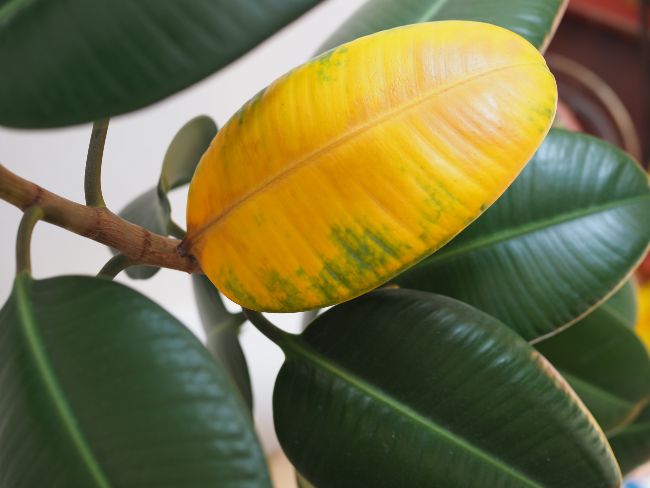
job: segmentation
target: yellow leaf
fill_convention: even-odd
[[[650,351],[650,282],[647,282],[639,286],[637,296],[639,309],[637,322],[635,327],[635,331]]]
[[[493,25],[472,22],[448,21],[406,26],[357,39],[304,64],[273,83],[244,106],[218,134],[201,160],[191,184],[188,205],[188,235],[184,244],[189,253],[197,258],[205,274],[227,297],[248,308],[267,311],[299,311],[346,301],[374,288],[441,247],[495,201],[519,173],[544,138],[555,114],[557,94],[554,80],[538,50],[518,35]]]

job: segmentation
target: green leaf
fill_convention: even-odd
[[[297,469],[316,486],[363,487],[536,487],[609,488],[620,485],[618,468],[601,430],[563,380],[532,347],[506,326],[474,308],[449,298],[412,290],[381,290],[330,309],[314,321],[301,336],[288,335],[279,341],[287,358],[278,375],[273,398],[276,431],[284,451]]]
[[[194,118],[185,124],[174,137],[167,150],[164,159],[159,182],[159,186],[164,193],[189,183],[192,178],[197,165],[203,154],[207,149],[218,131],[216,123],[208,116],[203,115]]]
[[[319,2],[315,0],[197,0],[189,2],[170,0],[69,0],[64,3],[47,0],[13,0],[0,5],[0,66],[6,67],[0,79],[0,124],[15,127],[33,128],[56,127],[91,121],[135,110],[164,98],[200,80],[230,63]]]
[[[553,364],[581,398],[604,430],[608,431],[633,420],[642,406],[650,397],[650,359],[644,345],[629,327],[636,317],[636,303],[627,299],[634,292],[632,284],[628,282],[619,292],[580,321],[567,329],[537,344],[536,348]]]
[[[577,320],[613,292],[643,257],[650,241],[650,192],[647,175],[630,157],[610,144],[585,135],[553,129],[532,160],[513,184],[494,205],[449,244],[394,280],[401,286],[444,294],[468,303],[503,321],[528,340],[538,340]]]
[[[404,0],[400,1],[388,0],[369,0],[342,25],[320,48],[318,52],[323,52],[359,37],[383,30],[414,23],[444,20],[466,20],[490,23],[509,29],[519,34],[541,50],[545,49],[553,35],[566,6],[568,0]]]
[[[61,277],[35,282],[25,273],[16,278],[12,295],[0,314],[0,488],[30,487],[66,488],[79,487],[202,487],[206,486],[271,487],[262,454],[245,406],[223,372],[196,338],[171,315],[149,300],[131,289],[107,280],[85,277]]]
[[[618,321],[631,330],[634,330],[638,320],[639,310],[635,280],[630,279],[613,295],[607,300],[607,305],[611,312],[615,314]]]
[[[626,475],[638,467],[650,460],[650,405],[646,407],[637,418],[634,423],[613,432],[609,433],[608,438],[622,471]]]
[[[173,233],[174,224],[171,219],[171,208],[166,192],[189,183],[201,157],[208,147],[218,130],[215,122],[209,116],[198,116],[186,123],[178,132],[172,140],[165,155],[158,185],[142,194],[126,206],[119,214],[124,219],[141,226],[151,231],[165,236]],[[127,274],[133,279],[148,279],[155,275],[160,268],[149,266],[133,266],[126,269]]]
[[[207,345],[214,357],[218,360],[234,382],[247,406],[252,412],[253,401],[251,383],[247,364],[238,337],[241,324],[247,320],[242,312],[234,314],[227,311],[220,293],[204,275],[192,274],[192,282],[200,316],[207,339]]]

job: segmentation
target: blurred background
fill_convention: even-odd
[[[588,132],[614,143],[645,163],[650,159],[649,88],[648,0],[570,0],[568,10],[547,53],[547,60],[557,79],[561,99],[557,124],[570,129]],[[122,209],[130,200],[155,184],[167,145],[176,132],[186,121],[200,114],[210,115],[222,126],[246,100],[283,73],[308,59],[333,30],[364,2],[360,0],[328,0],[227,68],[184,91],[148,108],[111,120],[104,158],[103,187],[107,205],[115,211]],[[43,131],[19,131],[0,128],[0,162],[16,173],[72,200],[83,201],[83,176],[90,124],[71,128]],[[241,339],[253,378],[256,425],[267,453],[274,458],[275,483],[282,488],[293,486],[291,469],[282,460],[272,424],[271,399],[274,378],[282,362],[282,353],[250,326],[244,326]],[[95,274],[110,257],[107,248],[47,224],[39,224],[33,240],[34,275],[39,278],[63,274]],[[201,337],[202,333],[189,278],[175,272],[164,270],[147,282],[130,280],[123,273],[118,279],[142,292],[164,306]],[[9,295],[14,273],[13,245],[20,214],[14,207],[0,201],[0,301],[4,302]],[[175,222],[184,223],[186,190],[177,190],[170,195]],[[630,487],[650,487],[650,470],[640,470],[629,482]],[[291,330],[297,330],[301,318],[294,315],[273,316],[273,320]]]
[[[648,37],[648,0],[570,0],[567,12],[547,52],[547,60],[557,79],[561,102],[559,119],[565,126],[581,130],[598,136],[622,147],[646,166],[649,158],[648,117],[649,109],[648,88],[649,84]]]

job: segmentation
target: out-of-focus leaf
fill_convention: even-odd
[[[567,329],[537,344],[536,348],[553,364],[581,398],[604,430],[608,431],[631,421],[650,397],[650,359],[644,346],[628,325],[636,322],[636,303],[627,299],[634,293],[632,283],[627,283],[619,292],[580,321]]]
[[[487,24],[450,21],[404,27],[361,38],[311,61],[276,81],[243,107],[219,133],[201,161],[189,188],[186,251],[197,258],[204,272],[227,297],[251,310],[298,311],[326,306],[355,297],[375,287],[442,246],[494,202],[518,174],[540,144],[553,119],[557,97],[554,80],[539,52],[515,33]]]
[[[204,115],[196,117],[185,124],[174,137],[167,150],[164,158],[159,183],[160,189],[165,193],[171,190],[189,183],[202,156],[217,133],[218,129],[216,123],[209,117]]]
[[[163,235],[172,234],[174,225],[171,219],[171,207],[167,196],[167,192],[189,182],[202,155],[208,147],[217,132],[217,127],[214,121],[208,116],[198,116],[187,123],[180,129],[171,142],[165,155],[160,177],[157,186],[147,191],[128,204],[119,214],[123,218],[156,233]],[[126,273],[133,279],[148,279],[157,273],[160,268],[149,266],[134,266],[126,269]]]
[[[485,22],[497,25],[513,31],[524,37],[543,52],[551,39],[569,0],[399,0],[369,0],[342,25],[318,50],[322,52],[361,36],[366,35],[382,30],[420,22],[447,20],[467,20]]]
[[[203,328],[206,334],[208,348],[229,374],[239,390],[245,402],[251,411],[253,403],[252,391],[248,367],[238,338],[241,325],[246,319],[242,312],[234,314],[229,312],[226,308],[219,292],[204,275],[192,274],[193,287]]]
[[[639,286],[638,294],[639,308],[638,320],[634,327],[634,330],[644,343],[647,349],[650,350],[650,281]]]
[[[650,239],[650,190],[647,176],[636,162],[614,146],[589,136],[553,129],[528,166],[496,204],[448,245],[395,279],[400,286],[440,293],[471,304],[504,322],[528,340],[538,340],[577,320],[613,292],[635,267],[647,250]]]
[[[319,0],[109,0],[68,0],[61,2],[46,0],[15,0],[0,3],[0,66],[4,67],[0,81],[0,125],[39,128],[69,125],[96,120],[141,108],[170,95],[204,78],[237,58],[319,2]]]
[[[412,290],[382,290],[330,309],[316,319],[301,336],[287,335],[278,342],[287,356],[277,379],[273,399],[276,431],[283,449],[296,468],[316,486],[344,488],[443,487],[447,488],[488,487],[610,488],[620,486],[620,473],[604,435],[582,403],[545,359],[509,328],[478,310],[452,299]]]
[[[608,433],[608,439],[617,459],[623,473],[626,474],[650,460],[650,405],[646,407],[632,424]]]
[[[265,462],[246,408],[225,373],[190,332],[166,311],[133,290],[108,280],[84,277],[62,277],[34,282],[26,273],[16,278],[12,295],[0,314],[0,488],[160,487],[179,488],[214,486],[271,488]]]

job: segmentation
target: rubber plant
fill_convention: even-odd
[[[86,204],[66,200],[0,166],[0,198],[24,211],[16,243],[17,269],[12,293],[0,313],[0,487],[270,487],[268,471],[251,420],[252,396],[247,364],[237,337],[246,318],[283,351],[286,359],[276,380],[273,403],[276,432],[302,487],[617,487],[624,473],[650,458],[647,402],[650,397],[650,358],[636,334],[636,287],[628,280],[650,243],[650,189],[647,176],[631,157],[599,139],[551,128],[558,92],[542,55],[566,6],[565,0],[370,0],[327,41],[317,55],[259,92],[220,129],[205,115],[188,122],[170,144],[158,182],[118,214],[107,207],[102,196],[101,164],[109,117],[143,107],[210,75],[319,2],[303,0],[201,0],[181,5],[170,0],[57,2],[0,0],[0,61],[7,68],[0,79],[0,124],[12,127],[45,128],[94,121],[85,173]],[[115,254],[94,276],[62,276],[38,281],[31,277],[30,239],[38,220],[51,223],[109,246]],[[160,266],[191,274],[208,341],[205,346],[163,308],[113,278],[124,269],[135,279],[148,279]],[[167,191],[188,184],[187,231],[172,221]],[[307,328],[298,336],[281,330],[263,312],[305,312]],[[227,310],[222,294],[241,306],[241,312]]]

